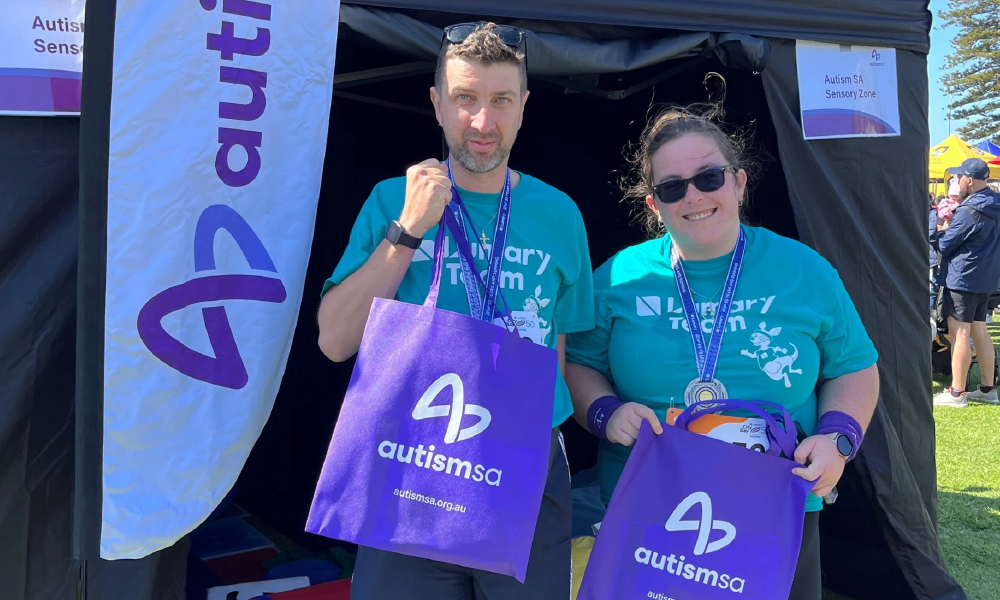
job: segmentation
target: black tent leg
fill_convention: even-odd
[[[88,600],[88,562],[98,561],[101,517],[104,371],[103,360],[109,137],[116,4],[114,0],[91,0],[87,7],[87,51],[84,58],[79,173],[80,177],[78,287],[77,292],[76,431],[75,480],[73,523],[73,558],[81,563],[78,599]]]

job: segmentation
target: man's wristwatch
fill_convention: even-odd
[[[854,450],[853,443],[849,437],[843,434],[834,432],[826,435],[833,440],[840,455],[846,460],[850,458]]]
[[[385,237],[385,239],[394,245],[401,245],[415,250],[419,248],[423,239],[409,235],[398,221],[393,220],[388,227]]]

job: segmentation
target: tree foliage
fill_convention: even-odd
[[[1000,0],[950,0],[947,9],[939,12],[938,17],[944,27],[955,25],[960,30],[952,41],[952,53],[947,56],[945,66],[947,72],[941,79],[942,91],[952,97],[951,109],[953,118],[969,120],[957,131],[967,141],[995,139],[1000,135]]]

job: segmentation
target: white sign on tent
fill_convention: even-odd
[[[332,95],[339,12],[337,0],[206,0],[179,2],[118,0],[115,33],[109,166],[105,332],[102,559],[139,558],[169,546],[203,522],[233,486],[270,413],[284,371],[299,310],[314,227]]]
[[[85,0],[5,0],[0,15],[0,115],[79,115],[82,72]]]
[[[805,139],[845,138],[852,137],[887,137],[900,135],[900,120],[895,49],[817,43],[798,40],[796,44],[796,53],[802,127]]]

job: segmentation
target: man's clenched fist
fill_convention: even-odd
[[[452,186],[447,174],[447,166],[436,159],[428,159],[407,169],[404,207],[398,221],[410,235],[421,238],[440,221],[446,205],[452,200]]]

